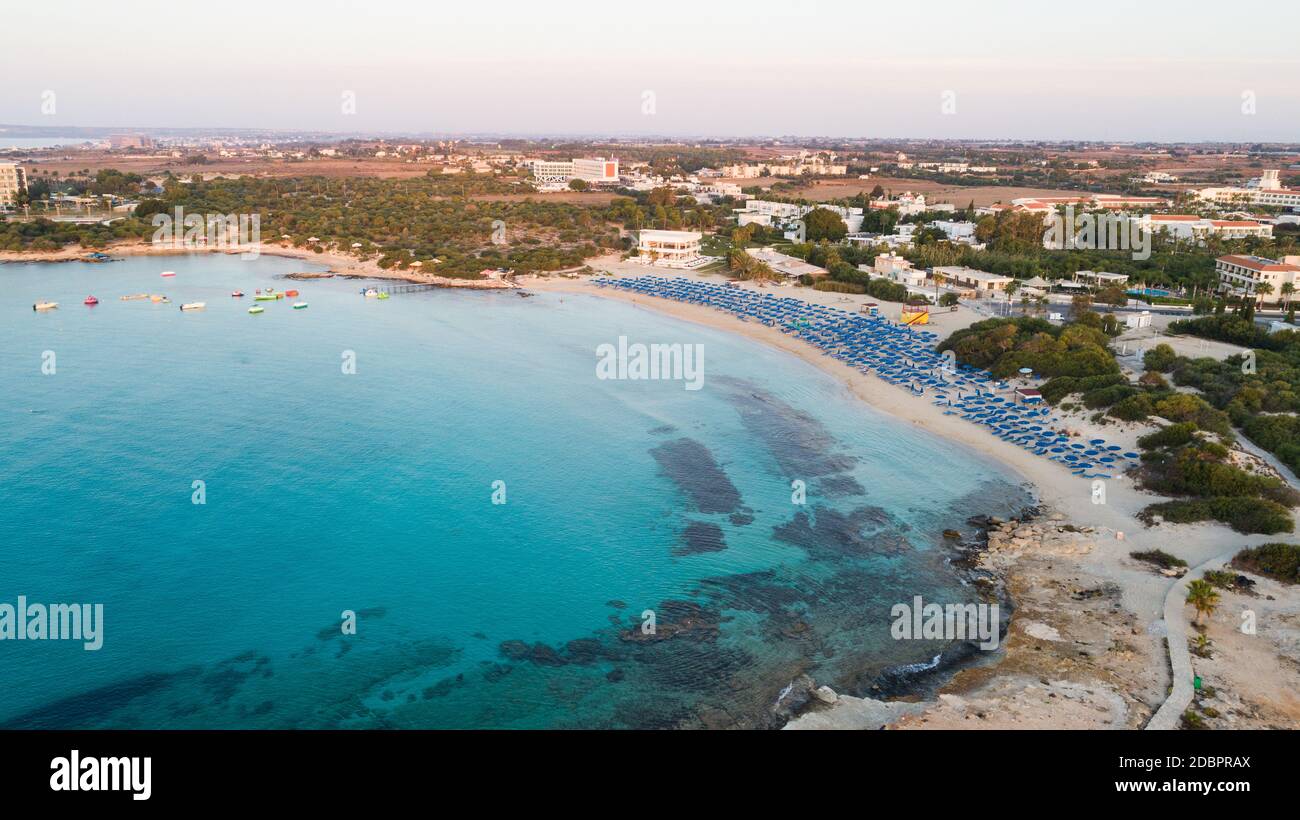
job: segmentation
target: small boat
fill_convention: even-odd
[[[304,309],[308,307],[308,303],[304,302],[296,302],[292,305],[294,310],[299,310]]]
[[[92,295],[86,297],[83,303],[88,306],[93,306],[99,304],[99,299]]]
[[[33,311],[44,311],[58,308],[58,302],[39,302],[33,305]]]
[[[149,296],[150,301],[154,303],[170,303],[170,300],[164,295],[159,295],[155,294]]]
[[[364,291],[364,297],[370,298],[377,297],[379,292],[375,288],[371,288]]]
[[[231,293],[231,297],[238,298],[242,297],[245,295],[242,291],[236,290]]]
[[[292,298],[292,297],[296,297],[299,295],[299,291],[295,289],[290,289],[285,291],[284,292],[284,296]]]
[[[180,311],[203,310],[206,306],[206,302],[194,302],[192,303],[185,303],[180,306]]]
[[[139,293],[141,294],[126,295],[119,297],[123,301],[138,300],[145,299],[149,298],[149,294],[143,293]]]
[[[264,308],[260,306],[256,305],[249,308],[248,311],[249,314],[260,314],[264,312]]]
[[[161,277],[175,277],[175,271],[165,271],[161,273]]]
[[[380,292],[377,297],[377,298],[382,300],[390,298],[389,294],[386,292]]]
[[[277,297],[272,294],[268,293],[259,293],[254,296],[255,301],[268,301],[275,300]]]

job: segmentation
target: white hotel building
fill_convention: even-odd
[[[1249,237],[1271,238],[1273,234],[1272,224],[1241,220],[1215,220],[1202,218],[1194,215],[1166,214],[1146,214],[1132,219],[1141,229],[1155,233],[1163,230],[1171,237],[1182,239],[1203,239],[1209,236],[1216,236],[1225,239],[1237,239]]]
[[[1218,292],[1231,296],[1247,296],[1256,293],[1260,284],[1265,283],[1271,286],[1271,292],[1262,297],[1262,305],[1278,304],[1283,300],[1282,285],[1289,283],[1300,288],[1300,256],[1288,256],[1279,261],[1256,256],[1236,255],[1226,255],[1216,259],[1216,270],[1219,276]]]
[[[827,204],[815,205],[804,205],[753,199],[746,201],[746,208],[735,210],[739,225],[757,224],[767,227],[786,227],[818,207],[837,214],[843,219],[849,232],[854,233],[860,230],[864,218],[863,209],[855,207],[849,208]]]
[[[1265,170],[1252,187],[1217,187],[1202,189],[1197,192],[1200,198],[1223,205],[1243,205],[1280,207],[1300,209],[1300,189],[1289,189],[1282,187],[1278,170]]]
[[[637,237],[637,261],[664,267],[679,268],[692,268],[712,261],[711,257],[705,257],[700,254],[701,233],[688,231],[654,230],[639,230]]]
[[[619,160],[612,158],[596,157],[575,159],[566,161],[548,160],[529,160],[529,165],[538,184],[542,185],[561,186],[566,185],[575,178],[594,184],[619,182]]]

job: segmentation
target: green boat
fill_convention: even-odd
[[[264,312],[264,308],[260,306],[253,306],[248,309],[248,313],[253,314],[259,314]]]
[[[268,301],[277,299],[278,297],[273,294],[258,294],[254,296],[255,301]]]
[[[308,303],[304,302],[298,302],[293,304],[293,310],[299,310],[304,309],[308,307]]]

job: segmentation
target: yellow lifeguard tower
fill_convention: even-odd
[[[910,326],[924,325],[928,325],[930,320],[929,305],[905,305],[902,309],[900,320],[903,324]]]

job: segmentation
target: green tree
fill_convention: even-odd
[[[803,217],[805,228],[805,239],[810,242],[816,242],[824,240],[837,242],[847,235],[847,227],[843,219],[837,213],[825,208],[814,208]]]
[[[1217,608],[1219,601],[1219,594],[1211,584],[1203,579],[1198,579],[1190,582],[1188,588],[1186,602],[1192,605],[1196,611],[1195,622],[1199,625],[1202,615],[1210,615]]]

